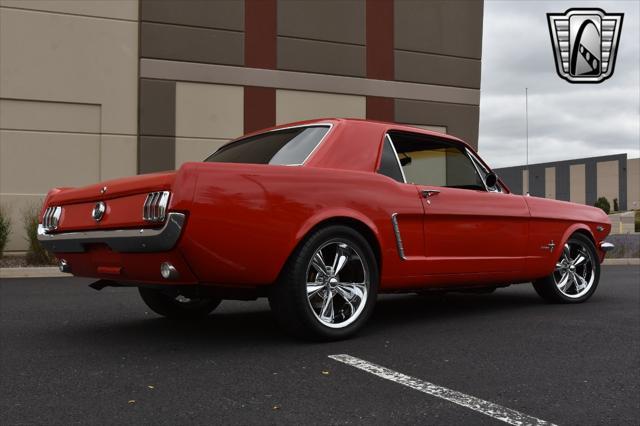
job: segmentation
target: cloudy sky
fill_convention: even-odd
[[[526,161],[525,126],[525,86],[529,92],[529,164],[535,163],[621,153],[626,152],[630,158],[640,156],[640,2],[635,0],[613,2],[557,1],[509,1],[485,0],[480,117],[479,152],[492,167],[523,165]],[[609,13],[624,13],[622,30],[614,74],[611,78],[600,84],[571,84],[560,78],[556,73],[546,17],[546,12],[563,13],[571,7],[598,7]]]

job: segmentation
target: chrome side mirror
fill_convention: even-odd
[[[485,183],[488,189],[493,190],[495,189],[498,182],[498,177],[495,173],[491,172],[486,175],[485,179]]]

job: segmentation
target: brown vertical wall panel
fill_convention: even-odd
[[[276,69],[277,50],[277,5],[276,0],[245,0],[245,63],[247,67],[271,69]],[[254,87],[244,87],[244,129],[246,133],[275,125],[276,117],[276,93],[274,88]]]
[[[276,9],[277,5],[276,0],[245,0],[245,65],[249,67],[271,69],[275,69],[276,65],[276,35],[277,21]]]
[[[366,0],[366,76],[371,79],[394,80],[394,0]],[[366,102],[367,118],[385,121],[395,121],[394,99],[368,96]]]
[[[373,79],[394,80],[394,33],[393,0],[367,0],[366,17],[366,38],[367,48],[366,61],[367,77]]]
[[[272,88],[245,86],[244,89],[244,132],[247,133],[274,126],[276,121],[276,91]]]
[[[394,99],[390,98],[377,97],[371,96],[367,96],[366,101],[366,115],[367,119],[370,119],[383,121],[387,121],[391,122],[395,120],[394,113]]]

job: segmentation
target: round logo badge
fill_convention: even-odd
[[[95,204],[95,205],[92,211],[92,218],[97,222],[99,222],[103,217],[106,210],[106,206],[104,202],[100,201]]]

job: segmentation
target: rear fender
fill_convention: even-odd
[[[354,210],[340,208],[342,209],[331,209],[322,211],[314,215],[303,223],[295,237],[296,246],[301,242],[312,229],[323,222],[333,219],[347,218],[361,222],[369,228],[375,236],[376,240],[380,243],[380,238],[378,229],[374,222],[364,215]]]

